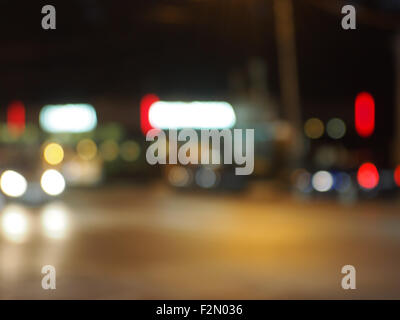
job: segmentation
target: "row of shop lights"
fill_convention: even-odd
[[[340,192],[347,192],[351,186],[351,180],[350,175],[344,172],[334,173],[324,170],[318,171],[311,175],[309,172],[304,169],[300,169],[294,172],[294,185],[300,190],[306,192],[311,190],[311,188],[318,192],[327,192],[334,189]],[[358,185],[362,190],[371,191],[377,188],[381,179],[381,175],[376,167],[373,163],[364,163],[358,169],[356,177]],[[400,164],[391,174],[393,183],[399,187],[400,187]]]

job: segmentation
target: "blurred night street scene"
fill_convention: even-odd
[[[4,0],[0,1],[0,299],[400,299],[400,0],[149,0],[145,1],[99,0],[40,1]],[[42,266],[54,266],[57,273],[57,290],[42,289]],[[356,269],[356,290],[342,289],[342,268],[349,264]],[[174,142],[172,132],[191,128],[198,140],[189,140],[190,153],[183,152],[183,141]],[[166,147],[156,154],[163,162],[152,164],[148,157],[153,131]],[[202,132],[212,129],[227,133],[217,147],[199,140]],[[44,29],[42,8],[50,3],[56,11],[54,28]],[[355,7],[355,28],[344,29],[345,5]],[[175,152],[197,160],[189,163],[174,160]],[[245,166],[244,155],[252,174],[239,174],[237,169]],[[211,153],[213,163],[204,163],[196,158]],[[229,163],[227,150],[231,147],[235,161]],[[250,143],[248,129],[254,129],[254,139]]]

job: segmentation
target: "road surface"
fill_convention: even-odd
[[[329,199],[311,200],[300,200],[266,185],[256,184],[245,194],[178,193],[160,184],[148,186],[112,186],[95,189],[70,190],[62,199],[38,208],[25,207],[17,204],[7,204],[0,213],[2,223],[0,233],[0,299],[251,299],[305,299],[400,298],[400,203],[394,199],[387,201],[368,201],[350,205],[341,205]],[[341,286],[341,267],[352,264],[356,269],[356,290],[343,290]],[[56,290],[43,290],[41,270],[46,264],[56,267]]]

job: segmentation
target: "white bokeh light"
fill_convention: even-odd
[[[22,175],[15,171],[9,170],[7,170],[1,175],[0,180],[0,186],[3,193],[10,197],[19,197],[23,195],[26,191],[27,189],[27,181]]]
[[[65,180],[61,173],[60,174],[57,170],[51,169],[50,170],[46,170],[43,174],[41,178],[41,186],[44,191],[48,194],[52,196],[56,196],[60,194],[64,191],[65,187]]]
[[[315,190],[319,192],[326,192],[330,190],[333,186],[334,180],[332,174],[326,171],[318,171],[313,175],[312,180],[312,185]]]

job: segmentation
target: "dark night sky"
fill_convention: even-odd
[[[2,0],[0,27],[0,102],[2,107],[11,99],[23,99],[29,101],[57,100],[63,98],[81,100],[100,95],[115,95],[139,97],[150,91],[163,95],[180,95],[184,98],[225,98],[228,93],[227,78],[231,70],[243,68],[251,57],[262,56],[268,63],[270,87],[274,95],[279,95],[276,48],[273,14],[271,1],[253,0],[240,1],[230,0],[129,1],[91,0],[50,1],[57,8],[57,31],[45,31],[41,29],[41,6],[50,2],[36,1]],[[355,93],[366,89],[373,93],[384,117],[380,125],[384,126],[393,111],[394,59],[392,50],[394,29],[379,26],[360,16],[357,31],[345,31],[340,28],[340,0],[336,14],[313,5],[313,0],[295,0],[295,16],[300,84],[303,112],[305,116],[319,113],[322,118],[338,115],[345,117],[350,115]],[[385,1],[355,1],[375,10],[376,14],[393,15],[399,2],[389,0]]]

